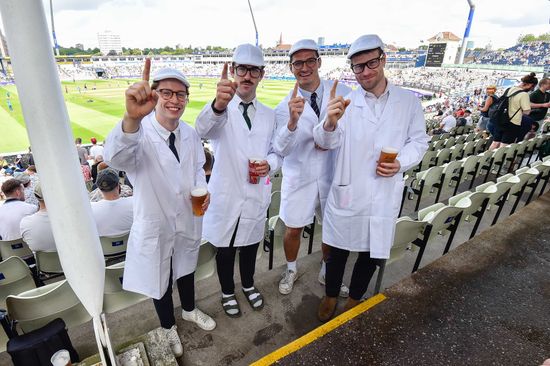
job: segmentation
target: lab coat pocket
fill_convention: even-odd
[[[334,198],[336,207],[341,209],[345,209],[350,208],[352,199],[352,185],[338,185],[340,186],[335,186],[333,190],[334,194]]]
[[[156,252],[158,249],[160,230],[160,220],[138,219],[133,224],[130,236],[130,241],[136,243],[137,251],[142,255],[150,255]]]

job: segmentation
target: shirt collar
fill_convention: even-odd
[[[318,87],[314,92],[316,93],[317,97],[317,101],[321,99],[323,95],[323,84],[324,83],[320,82]],[[306,99],[311,100],[311,98],[312,92],[307,91],[301,88],[299,88],[299,90],[303,97],[308,98]]]
[[[168,130],[160,124],[156,118],[156,115],[154,115],[153,122],[152,124],[154,128],[159,135],[163,140],[168,141],[169,137],[172,132],[175,134],[176,138],[179,138],[179,133],[180,135],[179,128],[179,124],[178,122],[178,127],[174,131],[170,131]]]
[[[388,81],[386,77],[386,87],[384,91],[380,96],[381,97],[377,97],[372,93],[365,90],[361,87],[360,89],[362,93],[365,98],[374,99],[381,99],[381,98],[389,96],[390,86],[390,84],[389,79]]]

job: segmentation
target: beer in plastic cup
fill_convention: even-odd
[[[398,150],[390,147],[383,147],[380,153],[379,162],[380,163],[393,163],[395,160],[398,154]]]
[[[194,187],[191,192],[192,208],[194,216],[203,216],[205,211],[201,208],[207,196],[207,189],[204,187]]]
[[[70,355],[68,350],[63,349],[58,351],[52,356],[50,360],[53,366],[72,366]]]
[[[260,179],[260,178],[256,170],[258,164],[259,164],[265,159],[259,158],[249,158],[248,166],[249,176],[249,183],[254,184],[258,184]]]

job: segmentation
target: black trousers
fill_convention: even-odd
[[[221,247],[217,248],[216,260],[217,270],[219,280],[223,294],[229,295],[234,293],[235,288],[234,277],[234,265],[237,248],[233,246],[234,244],[239,222],[238,220],[230,242],[229,247]],[[255,244],[241,247],[239,247],[239,269],[243,288],[249,288],[254,286],[254,278],[257,251],[260,243]]]
[[[172,295],[172,270],[171,268],[168,287],[164,295],[159,299],[153,299],[153,302],[162,327],[168,329],[175,325],[174,307]],[[183,311],[193,311],[195,307],[194,276],[195,272],[194,272],[179,278],[176,282]]]
[[[355,300],[360,300],[367,290],[370,281],[376,269],[376,266],[379,260],[370,258],[370,252],[358,252],[358,257],[355,263],[351,280],[349,297]],[[325,291],[327,297],[337,297],[339,293],[342,282],[346,264],[350,251],[330,246],[330,251],[326,266],[326,284]]]

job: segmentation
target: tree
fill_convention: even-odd
[[[522,35],[519,37],[517,42],[520,43],[532,42],[537,40],[537,37],[532,34],[525,34],[527,35]]]

